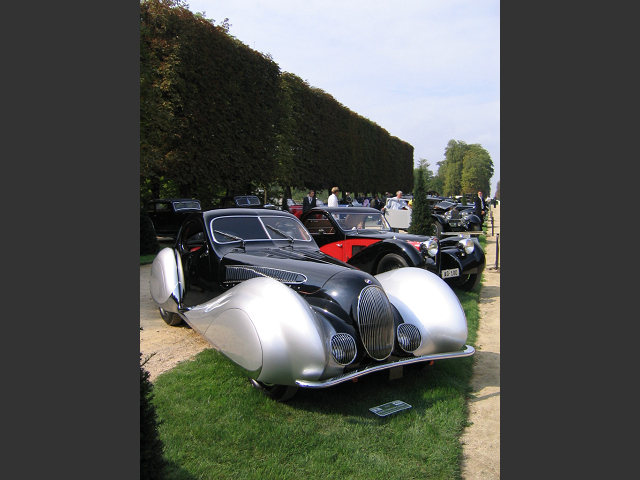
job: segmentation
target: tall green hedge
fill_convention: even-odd
[[[271,58],[249,48],[221,27],[171,0],[148,0],[141,3],[140,127],[141,143],[140,173],[145,195],[158,196],[164,183],[175,185],[180,196],[200,198],[205,205],[209,198],[230,192],[245,192],[249,189],[276,183],[284,188],[329,188],[335,184],[348,191],[376,192],[412,189],[413,147],[369,120],[351,111],[321,89],[312,87],[293,74],[280,72],[280,68]]]

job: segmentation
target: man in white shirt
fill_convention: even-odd
[[[387,209],[391,210],[398,209],[402,209],[407,208],[407,202],[401,198],[403,193],[403,192],[399,190],[399,191],[396,192],[396,197],[390,198],[387,202],[386,210]]]
[[[337,193],[339,192],[339,186],[338,188],[337,186],[332,188],[331,192],[332,192],[328,199],[328,207],[337,207],[339,202],[338,201]]]

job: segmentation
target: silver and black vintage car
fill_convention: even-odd
[[[174,247],[161,250],[152,264],[150,290],[164,320],[170,325],[178,325],[184,321],[233,362],[246,371],[253,385],[272,398],[286,401],[299,388],[329,387],[369,373],[420,362],[469,356],[475,352],[467,343],[467,324],[465,314],[455,293],[440,277],[424,269],[409,267],[388,271],[374,276],[323,253],[300,221],[292,214],[278,210],[230,208],[194,213],[185,220],[178,233]]]

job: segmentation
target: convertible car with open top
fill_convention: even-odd
[[[348,209],[332,207],[317,207],[301,215],[301,220],[318,245],[321,251],[372,274],[378,274],[390,270],[409,266],[427,269],[444,279],[450,286],[470,291],[479,283],[486,261],[484,253],[477,239],[453,236],[438,240],[436,237],[393,232],[384,214],[375,209],[367,207],[352,207]]]
[[[441,278],[425,269],[408,267],[389,271],[374,276],[323,253],[299,220],[289,212],[261,209],[230,208],[195,213],[186,219],[177,235],[175,247],[162,249],[152,263],[150,285],[151,295],[168,325],[178,325],[184,321],[233,362],[245,370],[253,385],[272,398],[286,401],[299,388],[318,388],[329,387],[377,371],[418,363],[473,355],[475,349],[467,344],[467,321],[457,296]]]

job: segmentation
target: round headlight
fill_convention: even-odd
[[[459,240],[458,244],[460,249],[463,249],[467,254],[471,254],[474,250],[475,246],[473,240],[469,238],[465,238],[460,240]]]
[[[437,255],[438,251],[438,241],[432,238],[423,242],[422,243],[421,248],[424,252],[425,250],[429,256],[434,257]]]

